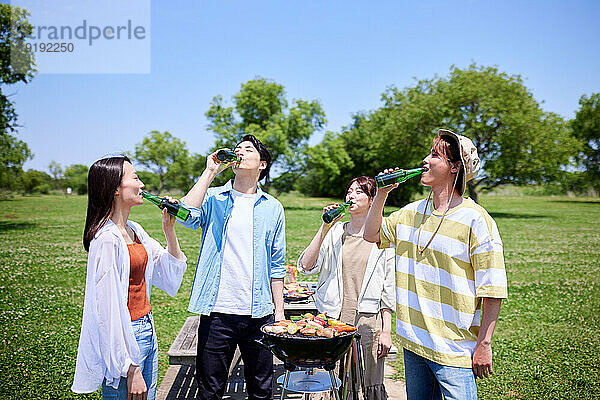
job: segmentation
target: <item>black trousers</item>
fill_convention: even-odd
[[[273,354],[254,341],[262,337],[260,328],[263,324],[274,321],[273,314],[262,318],[216,313],[212,313],[208,316],[202,315],[198,330],[198,341],[196,363],[196,377],[198,388],[199,400],[210,400],[221,399],[224,393],[228,377],[229,368],[235,352],[236,346],[239,346],[244,366],[244,373],[249,400],[267,400],[272,398]]]

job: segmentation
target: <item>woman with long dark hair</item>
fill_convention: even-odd
[[[314,274],[320,272],[315,298],[317,309],[321,312],[350,324],[356,325],[361,338],[365,363],[365,380],[366,390],[365,397],[370,400],[384,400],[388,397],[383,382],[384,360],[391,346],[391,320],[392,310],[395,304],[394,281],[394,253],[392,249],[381,250],[375,245],[366,241],[362,237],[366,218],[377,191],[375,180],[371,177],[363,176],[352,179],[348,184],[345,200],[353,203],[348,209],[351,215],[350,222],[341,222],[342,215],[330,223],[323,223],[309,245],[300,256],[298,262],[298,270],[304,274]],[[323,213],[333,209],[336,205],[324,207]]]
[[[161,289],[171,296],[175,296],[182,281],[186,266],[186,258],[180,249],[174,229],[174,217],[168,215],[165,208],[162,213],[162,226],[167,244],[167,250],[148,235],[139,224],[128,220],[131,207],[143,204],[142,191],[144,185],[127,157],[122,156],[102,159],[92,165],[88,174],[88,207],[83,239],[84,248],[88,251],[87,273],[83,317],[73,385],[72,390],[79,393],[90,393],[102,387],[103,399],[154,399],[156,391],[158,361],[157,342],[151,306],[149,300],[152,285]]]

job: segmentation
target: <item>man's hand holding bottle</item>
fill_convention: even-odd
[[[382,193],[386,195],[393,190],[399,186],[400,184],[401,183],[397,182],[396,183],[382,187],[378,187],[378,194],[381,190]],[[384,171],[379,173],[378,176],[386,175],[395,171],[399,171],[400,169],[399,167],[395,167],[397,168],[384,169]]]
[[[228,149],[219,149],[207,157],[206,168],[210,170],[215,172],[215,176],[219,174],[223,171],[230,166],[241,162],[241,158],[240,158],[232,151]]]

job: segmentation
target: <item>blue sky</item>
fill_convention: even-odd
[[[268,78],[284,85],[289,99],[319,100],[328,118],[327,130],[337,131],[349,123],[352,113],[376,109],[387,86],[405,87],[414,84],[415,80],[447,75],[451,66],[466,67],[472,62],[485,66],[496,65],[501,71],[520,75],[544,109],[568,118],[574,117],[580,95],[600,92],[600,59],[598,43],[600,36],[600,1],[483,1],[417,0],[361,2],[345,1],[168,1],[151,1],[151,25],[149,34],[151,46],[150,74],[37,74],[31,83],[10,88],[22,128],[17,136],[29,145],[35,156],[24,167],[45,170],[52,159],[64,165],[81,164],[89,165],[102,156],[131,150],[152,130],[167,131],[185,141],[192,152],[206,153],[214,141],[204,115],[213,96],[220,94],[229,102],[242,83],[257,76]],[[310,139],[314,144],[321,139],[322,133]]]

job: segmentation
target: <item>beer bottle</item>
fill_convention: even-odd
[[[222,162],[226,163],[235,162],[239,162],[240,158],[233,151],[225,149],[222,149],[217,152],[217,159]]]
[[[169,202],[166,198],[162,198],[142,190],[142,196],[147,200],[155,205],[161,209],[166,208],[168,213],[169,214],[183,221],[185,221],[189,218],[190,210],[180,204],[174,203]]]
[[[330,223],[341,214],[345,213],[348,208],[352,203],[352,201],[348,201],[346,202],[341,204],[337,207],[333,209],[328,211],[322,215],[322,218],[325,223]]]
[[[397,183],[402,183],[411,178],[415,176],[419,175],[428,169],[424,167],[419,167],[421,168],[417,168],[406,170],[397,170],[384,174],[375,176],[374,178],[376,182],[378,188],[380,188],[391,185]]]

